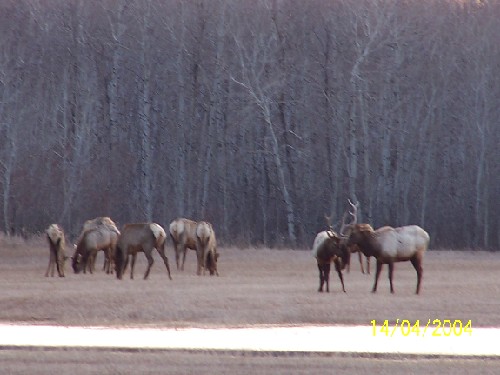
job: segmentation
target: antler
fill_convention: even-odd
[[[353,209],[352,213],[350,210],[349,213],[352,217],[353,215],[353,221],[349,224],[352,225],[357,223],[357,213],[359,206],[359,202],[358,202],[355,204],[352,203],[350,199],[348,199],[349,204],[350,204]]]
[[[346,211],[343,216],[341,228],[339,232],[342,236],[346,236],[346,234],[344,233],[347,228],[357,223],[357,213],[359,206],[359,202],[355,203],[354,205],[350,199],[347,200],[352,208],[352,212],[351,210]],[[351,222],[347,224],[345,222],[347,218],[348,215],[351,215],[353,218]]]
[[[327,223],[328,227],[332,228],[330,227],[332,227],[331,220],[333,215],[329,216],[328,217],[325,213],[324,216],[324,217]]]

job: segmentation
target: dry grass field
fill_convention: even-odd
[[[101,271],[103,256],[99,253],[97,273],[74,275],[68,260],[65,278],[44,278],[48,260],[48,248],[43,239],[23,240],[0,238],[0,321],[32,324],[195,327],[225,327],[261,325],[344,324],[369,325],[372,319],[379,321],[444,319],[472,321],[473,327],[500,326],[500,253],[473,251],[429,251],[425,258],[423,286],[420,297],[415,295],[416,273],[409,262],[396,264],[394,277],[395,295],[390,295],[386,267],[382,273],[377,294],[370,293],[374,275],[362,275],[356,257],[352,258],[351,273],[344,273],[347,293],[343,294],[335,271],[331,276],[329,293],[318,293],[318,271],[309,250],[285,250],[220,248],[219,277],[196,277],[195,252],[189,251],[184,272],[176,271],[172,246],[169,242],[167,252],[170,262],[173,280],[168,280],[165,268],[158,254],[154,255],[155,262],[148,280],[142,279],[146,266],[144,255],[139,254],[134,280],[130,280],[128,271],[122,281]],[[369,371],[396,373],[404,371],[411,374],[453,373],[457,374],[476,373],[494,374],[500,371],[500,360],[440,358],[389,358],[384,356],[356,357],[345,355],[279,355],[248,353],[180,352],[89,350],[4,350],[0,351],[0,367],[5,374],[40,374],[57,372],[63,374],[116,374],[153,373],[184,374],[215,373],[220,374],[363,373]]]

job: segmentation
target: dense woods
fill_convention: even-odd
[[[84,220],[106,214],[118,223],[152,220],[165,226],[178,215],[212,222],[221,243],[311,247],[313,236],[325,226],[324,214],[332,215],[337,226],[349,198],[360,202],[360,220],[375,226],[417,224],[429,231],[432,247],[498,249],[500,242],[500,42],[500,2],[459,0],[230,0],[0,0],[0,227],[9,234],[41,231],[55,221],[75,236]]]

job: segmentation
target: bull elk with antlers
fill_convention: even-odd
[[[393,281],[394,262],[410,261],[414,267],[417,273],[417,281],[416,294],[419,294],[423,272],[422,264],[424,255],[427,250],[430,239],[429,234],[423,229],[416,225],[412,225],[394,228],[393,227],[385,226],[375,230],[368,224],[357,224],[357,219],[353,224],[349,225],[346,243],[347,247],[351,249],[355,247],[367,257],[374,256],[377,261],[377,268],[372,292],[376,292],[379,276],[381,272],[383,264],[389,264],[389,273],[390,291],[394,294]]]
[[[320,284],[318,290],[321,293],[326,282],[326,291],[329,292],[329,278],[331,263],[333,262],[336,270],[341,282],[343,291],[346,292],[345,289],[342,271],[350,262],[350,251],[346,244],[346,238],[343,233],[348,225],[345,222],[347,215],[347,211],[343,217],[340,231],[340,235],[335,232],[331,224],[331,217],[325,216],[329,229],[318,233],[313,244],[312,254],[316,259],[319,272]],[[354,218],[350,225],[354,224],[357,216],[356,214],[357,206],[349,202],[353,208],[354,212],[349,212]]]
[[[339,232],[339,236],[342,243],[345,244],[349,235],[346,234],[346,230],[353,225],[357,223],[357,211],[359,207],[359,201],[355,204],[348,198],[348,203],[352,207],[343,214],[341,226]],[[357,246],[352,246],[349,248],[349,260],[346,265],[347,272],[350,272],[350,254],[357,252],[362,273],[364,274],[365,272],[363,265],[363,255]],[[328,216],[325,214],[324,216],[327,224],[331,231],[334,231],[331,221],[332,221],[332,216]],[[367,273],[370,274],[370,261],[369,257],[365,257],[366,261]],[[347,216],[352,216],[353,220],[349,223],[346,223]]]
[[[327,230],[318,233],[313,244],[312,254],[316,259],[319,272],[320,286],[319,284],[318,292],[323,292],[323,287],[326,282],[326,291],[329,292],[329,278],[331,263],[333,262],[336,270],[341,282],[343,291],[346,292],[345,289],[342,271],[347,263],[349,262],[349,251],[346,246],[341,243],[341,238],[332,230]]]

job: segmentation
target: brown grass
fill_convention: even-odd
[[[264,324],[294,325],[309,324],[369,324],[373,318],[377,321],[403,319],[425,321],[431,319],[472,320],[473,327],[486,326],[500,326],[500,257],[497,253],[475,252],[429,251],[425,258],[423,286],[420,297],[415,295],[416,273],[409,262],[396,264],[394,277],[395,295],[390,295],[386,267],[381,276],[377,294],[370,293],[374,275],[362,275],[356,257],[352,258],[351,272],[344,275],[347,293],[343,294],[335,271],[331,276],[330,293],[317,293],[318,274],[315,262],[308,251],[222,248],[219,263],[220,277],[196,277],[195,252],[189,251],[184,272],[176,271],[172,246],[168,248],[173,280],[169,282],[165,268],[158,254],[154,255],[155,262],[148,280],[142,279],[146,266],[145,257],[139,253],[134,280],[130,280],[128,271],[122,281],[101,271],[103,255],[99,254],[97,272],[93,275],[75,275],[67,262],[65,278],[45,278],[44,273],[48,263],[48,247],[43,239],[25,241],[0,238],[0,321],[56,324],[63,325],[91,325],[196,327],[241,326]],[[0,367],[10,369],[4,373],[47,373],[55,371],[62,373],[162,373],[167,364],[169,369],[166,373],[268,373],[277,374],[330,372],[333,368],[338,373],[356,373],[370,370],[403,371],[404,363],[414,363],[414,373],[442,373],[449,368],[454,372],[471,369],[478,374],[478,362],[486,373],[493,373],[499,361],[463,360],[436,359],[412,360],[311,356],[281,356],[220,353],[139,352],[55,351],[43,353],[21,350],[1,350]],[[441,371],[431,371],[437,363]]]

